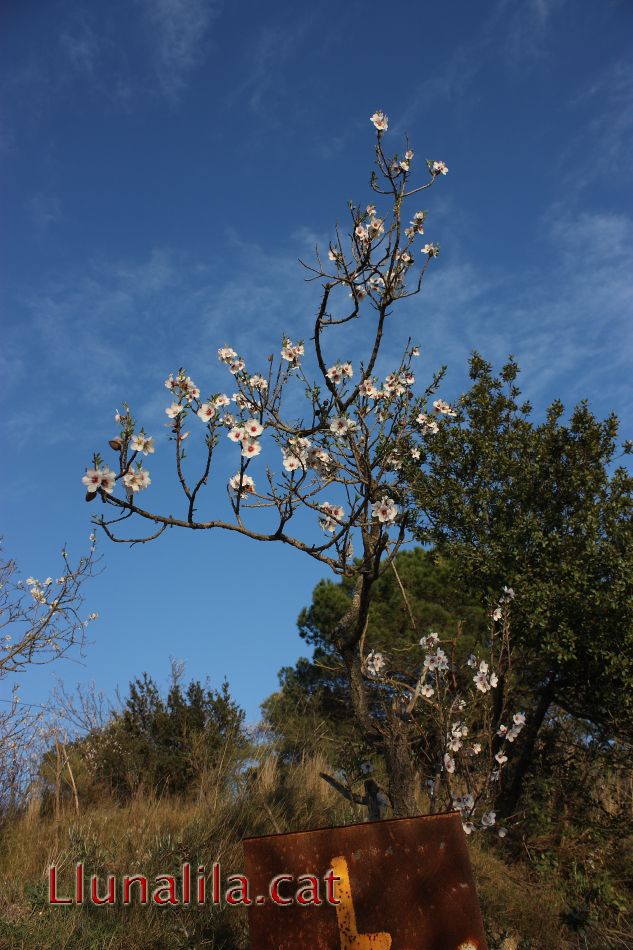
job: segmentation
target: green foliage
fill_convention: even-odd
[[[209,771],[245,757],[248,745],[243,729],[244,712],[232,701],[226,680],[219,690],[212,690],[193,680],[184,690],[175,675],[164,698],[150,675],[144,674],[132,682],[122,710],[114,714],[105,727],[78,740],[71,749],[71,762],[78,762],[83,785],[86,779],[125,798],[142,786],[164,793],[186,793],[200,786]],[[53,771],[53,753],[49,753],[44,762],[43,773],[51,785]]]
[[[269,697],[262,706],[265,721],[277,736],[286,756],[296,756],[306,749],[328,749],[339,765],[341,749],[347,750],[356,732],[350,711],[349,684],[342,664],[332,642],[332,635],[337,622],[344,614],[352,595],[352,579],[343,579],[339,584],[323,579],[314,589],[311,605],[301,611],[298,620],[299,635],[313,647],[312,659],[302,658],[292,667],[284,667],[279,674],[280,690]],[[449,561],[420,548],[400,553],[396,560],[396,570],[404,588],[413,619],[413,623],[395,573],[389,570],[375,582],[365,642],[365,651],[376,650],[386,655],[392,667],[414,673],[420,664],[421,654],[419,638],[431,629],[455,641],[456,656],[460,661],[484,638],[485,612],[470,598],[462,596],[459,579]]]
[[[443,421],[438,433],[426,435],[426,450],[419,464],[409,462],[406,473],[420,514],[418,538],[433,545],[452,561],[465,587],[483,604],[498,596],[504,584],[516,589],[511,621],[513,646],[522,656],[518,672],[532,693],[547,683],[553,690],[553,702],[576,715],[608,728],[615,735],[630,735],[633,705],[633,479],[624,467],[614,467],[618,450],[618,418],[614,415],[599,421],[582,401],[564,422],[564,406],[557,400],[548,408],[544,423],[532,422],[530,404],[522,401],[516,381],[520,370],[511,358],[496,377],[490,364],[475,353],[470,362],[471,389],[462,397],[456,422]]]

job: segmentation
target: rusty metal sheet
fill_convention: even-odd
[[[462,950],[488,950],[459,812],[438,815],[366,823],[299,833],[244,839],[245,870],[253,902],[248,911],[252,950]],[[290,902],[283,906],[272,902],[269,883],[282,873],[293,878],[277,885],[280,897]],[[341,882],[329,885],[332,896],[341,902],[336,906],[328,902],[325,876],[334,872]],[[301,900],[320,898],[322,903],[303,905],[296,901],[300,891]],[[301,875],[314,875],[318,881],[306,884]]]

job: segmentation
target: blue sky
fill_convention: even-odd
[[[230,343],[253,364],[277,348],[282,333],[306,338],[318,298],[296,261],[329,239],[350,198],[366,204],[374,138],[369,115],[379,108],[390,114],[389,147],[397,151],[406,132],[419,157],[445,160],[451,172],[428,195],[428,237],[442,246],[424,293],[397,318],[387,350],[412,335],[424,349],[418,378],[448,363],[445,399],[465,389],[467,355],[474,347],[497,364],[512,352],[522,367],[523,388],[539,411],[556,396],[569,406],[586,396],[597,413],[618,412],[627,438],[633,427],[632,371],[633,233],[631,162],[633,151],[633,7],[625,0],[456,0],[408,5],[391,16],[377,2],[233,4],[204,0],[114,0],[104,3],[25,0],[0,13],[0,161],[2,180],[1,375],[3,394],[2,528],[6,550],[28,575],[55,575],[62,542],[77,556],[87,550],[91,510],[84,502],[80,479],[92,453],[114,435],[113,412],[126,398],[159,447],[151,467],[162,473],[167,374],[183,365],[205,391],[229,387],[215,352]],[[297,552],[232,536],[171,533],[152,546],[132,548],[100,542],[105,570],[86,590],[87,607],[100,613],[84,663],[69,660],[24,675],[22,699],[42,703],[56,675],[69,684],[94,681],[109,694],[146,669],[164,684],[171,656],[186,660],[186,673],[219,685],[224,675],[253,722],[261,700],[275,688],[277,670],[302,652],[294,621],[324,570]],[[151,485],[157,505],[175,507],[176,489],[166,478]]]

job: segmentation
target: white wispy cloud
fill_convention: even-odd
[[[601,178],[607,180],[617,173],[629,173],[633,148],[633,65],[630,60],[617,60],[608,67],[590,76],[581,92],[570,102],[570,110],[576,114],[581,132],[575,134],[559,159],[559,172],[569,190],[577,193]]]
[[[62,28],[60,36],[60,46],[72,67],[79,73],[93,75],[99,63],[102,43],[92,25],[89,21],[85,12],[73,10],[72,16]]]
[[[26,203],[26,210],[29,217],[37,234],[41,236],[47,231],[52,224],[60,219],[62,212],[62,204],[60,198],[56,195],[43,192],[37,192],[30,197]]]
[[[258,34],[245,55],[244,59],[243,78],[234,91],[232,97],[234,101],[247,100],[251,111],[257,111],[265,105],[267,122],[275,122],[277,118],[275,108],[284,89],[285,74],[289,62],[300,55],[301,46],[312,31],[314,23],[314,17],[303,15],[293,22],[266,26]]]
[[[519,68],[523,70],[541,61],[550,54],[549,43],[555,18],[568,3],[568,0],[499,0],[485,23],[484,32],[491,38],[501,40],[503,52],[507,65],[513,70]]]
[[[113,409],[127,397],[151,426],[163,423],[164,377],[184,365],[205,393],[230,389],[232,381],[217,360],[217,347],[229,344],[240,352],[252,372],[266,371],[268,353],[278,355],[282,333],[305,340],[308,355],[321,284],[306,282],[297,254],[310,261],[315,240],[325,249],[326,241],[306,227],[294,234],[291,247],[272,249],[234,230],[226,233],[222,260],[211,265],[175,248],[155,248],[144,260],[95,261],[80,273],[60,274],[39,291],[22,294],[20,319],[7,335],[12,390],[23,394],[11,428],[24,443],[65,437],[64,421],[73,418],[76,430],[110,422]],[[433,262],[422,294],[398,309],[386,330],[384,354],[377,371],[382,375],[396,368],[408,335],[422,346],[425,359],[416,368],[422,385],[443,362],[450,366],[445,393],[450,399],[465,387],[468,352],[476,348],[498,365],[512,352],[524,370],[523,382],[528,396],[541,405],[556,395],[571,403],[585,397],[630,418],[633,411],[628,381],[633,367],[633,340],[629,329],[633,307],[633,220],[625,214],[581,213],[559,206],[548,211],[549,239],[544,239],[542,264],[502,273],[492,264],[477,263],[455,241],[451,257]],[[367,358],[374,318],[368,307],[359,321],[327,334],[325,359]],[[299,396],[290,411],[302,412]],[[29,373],[32,365],[39,366],[37,377]]]
[[[209,31],[220,10],[220,4],[214,0],[138,0],[143,12],[157,75],[162,90],[170,99],[178,99],[186,86],[191,72],[203,61]]]

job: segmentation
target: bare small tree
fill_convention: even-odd
[[[353,578],[353,594],[332,638],[349,684],[353,715],[363,741],[384,758],[388,780],[388,798],[395,815],[412,815],[418,811],[419,763],[415,754],[420,741],[414,727],[413,702],[402,702],[402,690],[415,691],[416,675],[410,670],[402,686],[385,684],[380,705],[374,701],[379,669],[365,642],[373,585],[383,572],[389,570],[415,522],[413,503],[400,471],[404,456],[418,458],[426,432],[438,430],[456,411],[440,398],[429,405],[445,372],[438,371],[424,390],[415,395],[412,365],[420,350],[409,338],[398,362],[380,383],[376,377],[387,322],[400,302],[420,293],[427,269],[440,250],[435,243],[416,244],[425,231],[427,212],[413,208],[409,218],[404,209],[449,171],[443,161],[426,161],[427,182],[414,184],[415,156],[407,141],[403,155],[386,156],[382,141],[389,122],[381,111],[370,117],[376,131],[375,166],[370,183],[374,202],[362,207],[350,203],[347,233],[338,228],[325,257],[317,250],[314,264],[302,264],[321,288],[312,337],[315,379],[304,369],[305,345],[284,335],[279,359],[269,356],[267,367],[251,371],[236,350],[226,344],[217,351],[238,389],[232,396],[211,392],[204,396],[183,368],[164,382],[174,400],[166,409],[174,449],[176,474],[185,505],[180,516],[155,512],[138,503],[137,496],[151,484],[141,457],[154,453],[154,441],[136,423],[128,406],[117,417],[121,431],[109,444],[118,455],[118,467],[112,471],[97,453],[83,479],[89,501],[98,497],[119,512],[113,519],[99,515],[94,520],[113,542],[146,543],[172,527],[198,531],[228,530],[258,541],[283,543],[328,566],[336,575]],[[200,517],[202,492],[209,481],[216,449],[227,437],[239,454],[239,467],[226,487],[230,517]],[[330,332],[362,320],[369,345],[357,361],[325,350]],[[206,451],[196,474],[184,457],[189,423],[202,429]],[[255,483],[258,455],[276,445],[282,454],[280,471],[267,464]],[[286,394],[294,384],[303,388],[305,411],[293,419]],[[150,524],[150,532],[121,536],[122,524],[135,521]],[[384,813],[370,782],[367,805],[373,817]],[[118,482],[123,489],[123,498],[114,494]]]
[[[17,579],[18,569],[14,560],[0,554],[0,681],[7,681],[12,674],[21,675],[32,665],[47,664],[75,649],[81,654],[85,644],[86,629],[98,615],[82,616],[83,584],[95,572],[95,536],[91,535],[90,551],[73,567],[66,550],[62,551],[62,574],[56,578],[48,577],[42,581],[30,576],[24,581]],[[10,696],[0,696],[0,812],[19,805],[35,779],[47,737],[46,707],[20,702],[18,682],[13,680]]]
[[[92,539],[91,550],[73,568],[66,550],[62,550],[62,574],[56,578],[48,577],[42,581],[29,576],[26,581],[16,580],[18,569],[14,560],[0,556],[0,679],[10,673],[22,673],[29,665],[50,663],[73,648],[84,649],[86,627],[98,616],[93,613],[86,617],[81,616],[83,601],[82,583],[95,573],[95,548],[94,535]]]

